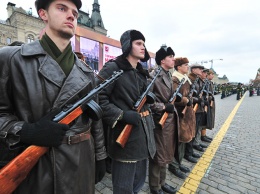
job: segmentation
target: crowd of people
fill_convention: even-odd
[[[101,181],[108,169],[112,176],[113,194],[137,194],[143,186],[147,175],[149,176],[149,185],[151,194],[176,193],[177,188],[166,183],[166,169],[183,180],[191,170],[182,164],[183,158],[192,163],[196,163],[212,138],[206,135],[206,131],[214,129],[215,112],[214,87],[212,81],[215,73],[201,65],[190,65],[187,57],[175,57],[175,53],[171,47],[161,46],[156,53],[155,58],[158,67],[151,71],[143,68],[140,62],[146,62],[150,57],[145,45],[145,36],[138,30],[129,30],[123,33],[120,39],[123,54],[105,63],[98,74],[87,65],[81,53],[72,51],[70,39],[75,33],[78,12],[82,5],[81,0],[36,0],[35,4],[39,17],[45,22],[45,33],[40,40],[25,44],[17,44],[0,49],[0,170],[5,169],[13,159],[23,154],[25,149],[33,145],[40,147],[48,147],[47,153],[43,154],[21,182],[10,193],[27,193],[48,194],[55,193],[72,194],[95,194],[95,184]],[[114,76],[114,72],[123,71],[123,74],[80,107],[80,112],[69,124],[63,121],[55,122],[54,117],[65,111],[108,79]],[[0,179],[1,189],[6,188],[1,182],[1,174]],[[118,141],[122,134],[124,142]],[[128,135],[122,133],[128,130]]]

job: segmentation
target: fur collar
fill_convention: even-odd
[[[118,58],[113,59],[117,64],[119,68],[125,71],[128,71],[133,69],[132,65],[129,62],[125,57],[122,56],[124,55],[121,55],[117,57]],[[138,62],[137,67],[136,65],[136,70],[140,73],[147,77],[151,77],[150,76],[148,72],[148,70],[144,69],[143,69],[142,65]]]
[[[189,77],[191,81],[195,81],[197,77],[197,75],[193,73],[191,73],[187,76]]]
[[[179,82],[180,81],[184,78],[185,78],[184,84],[187,80],[191,86],[192,83],[188,76],[185,74],[184,75],[175,70],[172,75],[178,78]]]

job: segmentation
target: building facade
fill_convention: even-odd
[[[92,5],[92,11],[91,15],[88,13],[79,10],[78,24],[75,35],[71,40],[72,47],[74,51],[78,51],[83,53],[87,63],[96,71],[98,71],[102,68],[104,63],[122,53],[121,49],[121,45],[119,41],[111,38],[107,37],[107,31],[105,28],[101,15],[100,10],[100,6],[98,0],[94,0],[94,2]],[[15,41],[20,41],[25,43],[29,43],[36,40],[40,39],[44,32],[44,24],[42,20],[37,16],[32,16],[32,10],[27,11],[20,7],[16,7],[15,4],[9,2],[7,5],[8,18],[2,22],[0,19],[0,48],[6,46]],[[149,52],[151,59],[146,63],[141,64],[146,68],[149,68],[155,65],[154,53]]]

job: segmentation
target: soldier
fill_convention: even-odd
[[[224,99],[226,96],[226,83],[223,83],[221,86],[221,99]]]
[[[155,59],[157,64],[163,69],[160,74],[155,81],[153,88],[153,92],[156,97],[156,101],[151,107],[156,128],[154,130],[155,139],[156,147],[157,152],[156,153],[154,159],[150,159],[149,164],[149,182],[150,190],[152,194],[160,194],[164,191],[168,193],[175,193],[177,189],[165,183],[166,177],[166,165],[170,163],[173,158],[177,148],[177,139],[178,135],[177,126],[177,122],[178,120],[176,111],[174,105],[168,102],[174,92],[171,76],[169,70],[174,67],[174,51],[169,47],[161,47],[156,53]],[[159,122],[164,112],[170,113],[163,128],[159,123]]]
[[[211,70],[210,69],[207,73],[207,78],[209,83],[208,87],[208,91],[210,94],[210,96],[208,98],[208,104],[209,102],[207,116],[208,120],[210,120],[210,123],[206,124],[207,128],[212,130],[214,128],[215,118],[215,107],[214,90],[214,85],[212,81],[214,77],[214,72]],[[201,139],[202,141],[210,143],[212,140],[212,138],[207,136],[206,133],[206,128],[203,128],[201,132]]]
[[[237,98],[235,99],[239,100],[240,100],[240,99],[242,96],[242,83],[238,83],[237,88]]]
[[[170,163],[168,168],[170,172],[172,172],[176,176],[184,180],[186,177],[185,173],[191,172],[189,168],[181,164],[183,158],[185,154],[185,149],[188,144],[195,136],[195,132],[196,122],[195,113],[192,106],[192,98],[193,94],[190,94],[191,87],[192,83],[188,77],[187,74],[189,70],[189,62],[187,58],[176,58],[174,66],[175,70],[172,77],[174,90],[178,87],[180,83],[183,78],[185,79],[184,83],[180,89],[180,93],[182,94],[182,100],[179,102],[174,102],[179,116],[178,139],[178,150],[176,150],[178,153],[178,160],[174,158],[172,163]]]
[[[204,66],[199,65],[195,64],[190,67],[191,71],[190,75],[189,73],[189,77],[193,83],[195,81],[198,75],[199,77],[198,81],[196,85],[196,89],[198,92],[197,96],[193,98],[193,101],[194,107],[197,103],[198,107],[195,113],[196,117],[196,134],[194,139],[193,137],[193,148],[199,151],[204,152],[203,146],[205,149],[206,145],[202,144],[201,143],[201,132],[204,112],[204,108],[205,102],[203,96],[201,96],[204,83],[203,79],[205,79],[206,75],[207,74],[203,73]]]
[[[122,34],[120,39],[123,54],[107,62],[101,70],[99,75],[104,78],[110,77],[114,71],[123,70],[124,72],[120,78],[112,83],[109,87],[102,91],[99,96],[100,104],[103,110],[103,121],[106,126],[108,136],[107,141],[108,152],[109,156],[112,160],[112,174],[113,194],[127,194],[138,193],[141,189],[145,181],[148,162],[149,157],[153,158],[156,150],[155,146],[153,128],[154,130],[154,122],[148,104],[145,103],[140,112],[133,110],[133,106],[146,89],[148,83],[147,79],[149,75],[147,70],[143,69],[139,61],[140,60],[144,62],[148,60],[150,57],[145,47],[145,38],[142,33],[136,30],[128,30]],[[126,125],[132,125],[132,130],[128,140],[123,148],[116,141],[119,136]]]
[[[77,24],[78,12],[82,4],[80,0],[36,0],[35,4],[39,16],[44,22],[46,30],[44,36],[40,40],[19,46],[0,48],[0,75],[1,79],[0,84],[0,142],[6,145],[0,149],[0,164],[4,164],[27,147],[33,145],[48,147],[49,151],[41,157],[26,178],[13,193],[20,194],[25,193],[46,194],[57,193],[61,194],[83,193],[94,194],[95,190],[95,183],[101,180],[105,173],[105,159],[107,155],[104,144],[103,127],[101,121],[95,121],[89,118],[88,114],[82,114],[69,125],[53,122],[54,116],[60,112],[60,108],[66,105],[69,107],[91,91],[96,85],[93,72],[80,61],[72,51],[70,39],[74,36]],[[5,155],[4,150],[9,152]]]

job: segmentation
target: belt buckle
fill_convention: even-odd
[[[68,139],[67,144],[70,145],[71,145],[71,136],[68,136]]]

